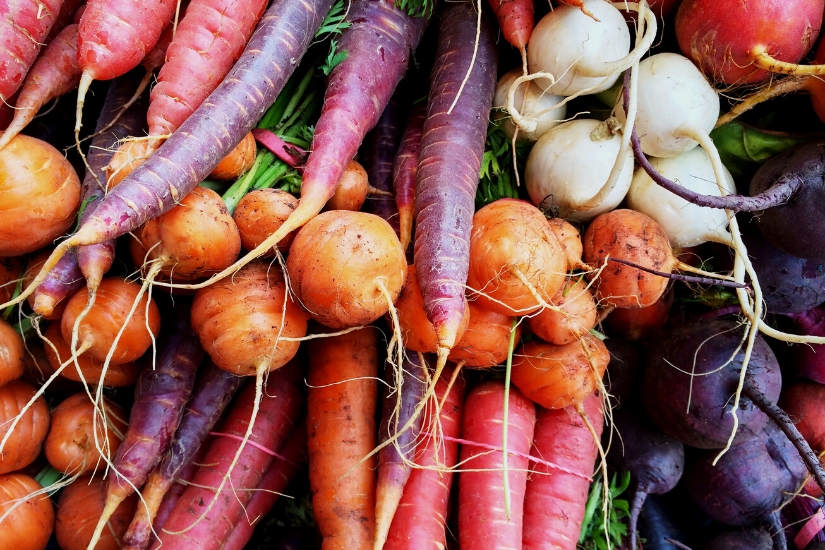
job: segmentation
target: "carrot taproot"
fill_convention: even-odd
[[[43,489],[35,479],[18,472],[0,476],[0,518],[0,547],[21,550],[40,550],[45,548],[54,529],[55,519],[54,508],[47,494],[32,495]]]
[[[450,350],[458,341],[457,333],[465,312],[465,285],[469,268],[469,241],[475,207],[474,202],[486,136],[486,128],[496,82],[496,52],[492,29],[468,1],[448,4],[442,13],[436,58],[421,142],[416,185],[416,231],[414,254],[426,312],[437,333],[441,368]],[[479,20],[481,25],[477,53],[475,47]]]
[[[78,25],[73,24],[68,26],[56,36],[44,50],[42,55],[34,62],[23,83],[16,102],[13,120],[0,137],[0,151],[4,148],[15,136],[33,120],[37,112],[48,102],[69,92],[79,84],[80,70],[77,64],[77,37]]]
[[[207,442],[197,449],[192,459],[178,474],[173,483],[163,497],[154,516],[153,523],[147,528],[148,532],[145,540],[141,541],[139,546],[133,547],[145,550],[150,545],[150,536],[154,533],[159,533],[174,510],[200,466],[201,461],[207,450],[209,445]],[[129,532],[128,530],[123,539],[124,550],[129,549]]]
[[[85,221],[74,235],[60,244],[33,282],[14,300],[21,301],[28,296],[65,252],[74,247],[108,241],[135,229],[147,221],[174,207],[178,201],[200,183],[217,164],[254,126],[281,90],[313,39],[331,5],[333,0],[315,0],[308,2],[293,0],[277,0],[270,7],[250,40],[244,53],[212,95],[164,144],[150,159],[127,177],[128,184],[120,185],[107,194],[91,217]]]
[[[489,0],[490,5],[498,20],[503,36],[507,42],[522,51],[523,55],[535,25],[534,20],[534,5],[533,0]],[[582,3],[582,10],[587,13],[586,9]]]
[[[414,459],[415,439],[418,435],[421,418],[411,428],[400,435],[392,445],[384,447],[378,454],[375,506],[376,523],[375,550],[381,550],[384,545],[396,511],[411,473],[410,462]],[[424,370],[428,366],[417,353],[406,356],[399,375],[388,361],[385,365],[384,378],[388,388],[396,388],[392,391],[387,391],[383,399],[382,418],[379,430],[379,438],[381,443],[393,436],[395,432],[408,422],[424,392],[426,376]]]
[[[309,387],[307,410],[309,473],[315,517],[323,539],[322,549],[329,550],[336,548],[352,550],[373,548],[375,536],[375,457],[361,461],[376,445],[375,417],[378,365],[377,335],[375,329],[368,327],[341,335],[324,338],[308,349],[309,361],[308,383]]]
[[[300,362],[295,360],[291,364],[272,372],[267,381],[267,391],[261,396],[256,390],[256,384],[249,384],[242,390],[202,460],[202,465],[165,523],[159,540],[152,545],[153,549],[162,547],[166,550],[198,548],[204,550],[221,548],[252,496],[252,490],[258,486],[263,475],[275,458],[266,449],[279,448],[293,430],[306,403],[301,387],[303,383]],[[256,408],[258,410],[249,439],[254,443],[241,446]],[[230,486],[224,486],[222,479],[228,473],[232,476]],[[217,498],[218,504],[210,507],[210,503]],[[240,458],[235,462],[235,456],[240,449]],[[228,472],[233,462],[237,465]]]
[[[240,232],[242,247],[247,250],[253,250],[270,235],[276,231],[298,205],[298,200],[291,194],[279,189],[266,188],[252,191],[241,198],[233,214],[233,218],[238,226]],[[297,231],[285,237],[278,243],[277,248],[282,254],[287,253]],[[274,250],[262,255],[263,258],[274,255]]]
[[[388,221],[396,232],[400,234],[398,212],[393,194],[392,176],[393,170],[393,162],[400,143],[404,112],[401,104],[406,91],[405,86],[401,85],[397,87],[395,92],[380,117],[375,127],[364,138],[360,153],[364,168],[368,175],[369,183],[373,188],[389,194],[385,195],[372,194],[367,196],[363,210],[381,217]]]
[[[208,360],[196,379],[191,399],[187,404],[168,452],[148,478],[142,490],[143,500],[123,539],[124,550],[143,550],[149,545],[151,529],[165,496],[184,469],[193,461],[197,452],[204,447],[203,443],[240,385],[242,378],[217,367],[214,363]]]
[[[92,478],[85,476],[74,482],[63,490],[58,502],[55,527],[55,535],[62,550],[85,550],[89,545],[97,519],[104,508],[106,489],[106,481],[100,477]],[[133,514],[138,500],[135,494],[120,505],[114,514],[109,518],[108,527],[96,547],[100,550],[118,550],[129,518]]]
[[[50,422],[50,414],[47,406],[42,396],[38,397],[32,406],[26,410],[19,422],[15,425],[10,426],[11,420],[18,417],[26,404],[36,392],[35,388],[28,383],[21,380],[15,380],[0,387],[0,433],[6,441],[0,459],[0,475],[18,470],[32,463],[39,454],[43,443],[47,435]]]
[[[23,83],[25,76],[52,28],[63,4],[63,0],[30,0],[21,2],[5,3],[0,8],[0,102],[6,103]]]
[[[267,514],[295,475],[303,468],[307,461],[307,429],[306,424],[302,422],[278,451],[278,456],[263,477],[247,506],[245,512],[235,525],[222,550],[243,550],[253,535],[257,522]]]
[[[528,323],[532,331],[540,338],[550,343],[558,345],[569,344],[588,332],[596,325],[597,311],[597,305],[592,295],[583,281],[575,280],[567,280],[562,288],[550,302],[559,309],[544,309],[537,314],[528,318]]]
[[[392,174],[396,205],[399,217],[399,234],[402,246],[406,252],[412,239],[415,198],[415,184],[417,176],[421,137],[427,112],[427,105],[425,101],[414,107],[403,133],[393,164],[393,170]]]
[[[508,517],[504,500],[507,489],[502,481],[503,453],[463,444],[461,453],[462,471],[459,480],[459,542],[462,549],[521,548],[522,542],[523,507],[527,480],[528,456],[533,439],[536,414],[534,405],[516,389],[511,389],[509,398],[507,451],[509,464],[509,482],[510,508]],[[501,446],[502,426],[504,421],[505,389],[503,382],[490,381],[481,384],[470,392],[464,404],[465,410],[462,423],[462,439],[492,446]]]
[[[106,493],[105,504],[89,545],[90,550],[94,548],[110,516],[125,499],[141,486],[169,448],[194,385],[196,372],[205,355],[189,322],[190,308],[178,302],[174,311],[174,321],[164,334],[158,346],[159,351],[157,363],[153,368],[144,369],[137,382],[134,401],[129,418],[129,426],[112,463],[113,472],[109,478]]]
[[[502,364],[507,358],[511,333],[513,324],[513,318],[487,309],[475,302],[469,302],[469,323],[466,330],[454,348],[450,351],[449,360],[471,367],[480,368],[487,368]],[[521,336],[521,325],[517,324],[513,343],[519,343]]]
[[[0,319],[0,386],[17,379],[23,375],[25,353],[23,340],[19,332],[6,322]]]
[[[549,410],[540,407],[537,412],[537,418],[531,456],[535,456],[584,475],[578,476],[538,463],[531,463],[530,467],[533,472],[527,483],[524,501],[523,546],[524,550],[575,550],[578,544],[590,483],[587,478],[592,472],[598,453],[597,445],[579,413],[572,407]],[[603,424],[602,399],[594,393],[585,398],[583,406],[597,434],[601,435]]]
[[[415,450],[415,465],[404,488],[403,495],[393,518],[385,546],[394,550],[416,550],[422,548],[445,548],[447,544],[446,525],[450,492],[454,475],[453,469],[458,459],[458,444],[455,440],[460,434],[465,384],[463,378],[457,378],[452,388],[443,377],[437,382],[434,394],[438,404],[442,404],[438,415],[434,400],[429,402],[422,422],[423,434]]]
[[[77,262],[77,256],[75,252],[70,252],[61,259],[34,293],[26,300],[33,310],[47,320],[59,320],[62,316],[66,303],[65,298],[72,295],[84,286],[84,279]],[[32,281],[47,260],[52,251],[52,247],[46,247],[33,254],[26,268],[23,279],[24,286]]]
[[[323,210],[343,210],[360,211],[366,200],[369,192],[370,184],[367,172],[361,164],[352,159],[346,166],[336,186],[335,191],[326,203]]]

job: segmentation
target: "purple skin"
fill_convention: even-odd
[[[820,384],[825,384],[825,350],[825,346],[818,344],[802,345],[794,346],[791,352],[795,360],[792,364],[794,372]],[[807,311],[794,314],[791,317],[799,333],[812,336],[825,336],[825,307],[820,306]]]
[[[762,166],[751,180],[750,191],[752,195],[764,192],[777,179],[795,177],[805,182],[798,192],[781,204],[756,213],[755,220],[761,232],[770,243],[788,253],[801,258],[825,262],[825,226],[822,222],[820,206],[825,200],[825,175],[822,170],[825,163],[825,142],[805,144],[775,156]]]
[[[399,87],[384,110],[375,128],[365,137],[361,150],[361,157],[371,186],[382,191],[393,192],[392,179],[393,161],[401,139],[403,119],[403,113],[400,96],[402,87]],[[364,205],[362,211],[377,215],[388,221],[395,231],[399,233],[398,211],[393,196],[383,195],[368,195]]]
[[[99,282],[103,275],[109,268],[114,258],[114,240],[90,247],[84,247],[62,257],[46,278],[34,292],[34,311],[42,315],[51,315],[55,305],[84,286],[84,279]],[[138,100],[130,107],[110,130],[93,138],[87,157],[89,167],[82,183],[81,194],[81,204],[88,203],[81,217],[82,222],[92,214],[104,192],[93,174],[102,179],[103,168],[107,165],[112,155],[111,151],[118,139],[138,134],[145,120],[146,102]],[[97,122],[96,132],[109,123],[121,108],[131,97],[140,80],[134,71],[116,79],[110,84],[102,110]]]
[[[789,526],[789,534],[794,537],[802,528],[807,520],[816,514],[821,505],[818,501],[803,494],[792,499],[782,510],[782,517]],[[825,531],[821,530],[811,539],[810,544],[821,542],[825,542]],[[805,548],[811,548],[811,545]]]
[[[608,460],[611,467],[619,471],[629,471],[635,487],[635,492],[630,511],[630,548],[636,548],[638,519],[647,494],[665,494],[674,488],[681,478],[684,470],[685,453],[683,444],[659,431],[641,411],[626,407],[614,414],[613,420],[616,428],[621,437],[621,445],[612,445],[608,455]]]
[[[153,155],[107,195],[70,241],[73,246],[104,242],[129,232],[169,210],[205,178],[224,156],[229,153],[254,126],[277,96],[303,56],[331,6],[333,0],[315,0],[304,2],[280,0],[273,2],[259,23],[244,52],[222,83],[161,147]]]
[[[742,341],[744,330],[733,321],[718,319],[686,323],[665,333],[648,355],[641,393],[642,400],[649,416],[663,432],[687,445],[704,449],[718,449],[724,447],[733,429],[733,420],[730,414],[732,397],[736,390],[743,354],[742,348],[730,360]],[[776,404],[781,390],[781,374],[773,352],[764,340],[758,335],[748,367],[747,380],[752,380],[769,401]],[[768,419],[751,401],[743,396],[738,413],[739,431],[734,441],[738,442],[748,437],[746,431],[757,432],[764,427]],[[713,372],[702,376],[692,376],[688,373],[703,374]]]
[[[697,451],[688,455],[684,478],[684,483],[688,494],[697,507],[714,520],[729,525],[748,525],[767,520],[800,485],[807,472],[795,448],[776,426],[768,424],[764,430],[748,437],[732,447],[719,460],[715,466],[711,464],[718,454],[716,450]]]
[[[702,548],[705,550],[773,550],[774,544],[769,533],[765,530],[761,528],[754,528],[744,529],[739,528],[735,529],[730,529],[717,533],[708,540]]]
[[[139,488],[170,447],[173,436],[183,415],[184,408],[191,395],[195,380],[195,374],[205,355],[197,336],[191,328],[189,321],[189,308],[179,302],[175,309],[174,326],[165,329],[158,345],[157,363],[154,369],[148,366],[141,373],[136,386],[134,403],[131,410],[129,427],[113,461],[116,474],[109,478],[108,492],[128,495],[133,492],[132,485]]]
[[[407,249],[412,236],[415,195],[415,188],[423,126],[426,120],[427,106],[423,101],[413,108],[403,134],[393,165],[392,177],[397,211],[399,215],[400,235],[402,245]]]
[[[442,13],[438,44],[420,150],[415,196],[416,228],[414,255],[426,314],[436,330],[441,354],[455,345],[459,326],[464,314],[465,288],[469,267],[469,241],[475,207],[474,203],[486,137],[486,130],[496,82],[497,60],[494,30],[486,18],[482,18],[477,54],[471,72],[467,78],[476,39],[477,17],[473,4],[465,2],[445,3]],[[466,83],[452,112],[447,114],[466,76]]]

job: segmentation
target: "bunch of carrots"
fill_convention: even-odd
[[[767,525],[780,548],[792,534],[799,548],[814,528],[783,528],[778,513],[797,489],[818,498],[825,482],[819,438],[789,397],[793,420],[775,405],[780,393],[765,377],[779,367],[759,332],[799,346],[825,344],[824,317],[808,313],[825,301],[824,254],[772,256],[739,223],[742,213],[793,204],[816,178],[786,160],[750,198],[740,197],[709,133],[719,113],[666,132],[652,110],[652,64],[676,58],[699,77],[695,97],[714,98],[718,67],[674,53],[657,36],[674,19],[674,1],[563,0],[552,8],[525,0],[434,2],[430,0],[143,0],[21,0],[0,14],[0,316],[0,549],[250,549],[266,518],[311,510],[302,544],[327,549],[511,548],[544,549],[639,547],[637,526],[647,494],[670,492],[688,469],[687,491],[698,509],[719,524]],[[742,452],[785,457],[765,510],[748,508],[733,473],[716,487],[702,486],[706,458],[683,448],[711,449],[735,462]],[[657,377],[661,362],[703,381],[689,384],[685,418],[670,418],[665,385],[680,404],[680,383]],[[685,321],[739,315],[741,324],[707,323],[725,337],[702,336]],[[694,238],[678,212],[713,212]],[[765,310],[790,317],[804,334],[788,334],[764,317]],[[620,501],[614,474],[629,470],[634,498]],[[753,60],[755,70],[794,70],[765,54]],[[722,244],[731,250],[714,272],[702,265]],[[741,515],[720,511],[716,491],[732,495]],[[763,162],[787,147],[773,142],[755,160]],[[640,356],[658,339],[669,342],[650,353],[643,375]],[[686,0],[676,22],[683,22],[701,0]],[[690,155],[688,172],[670,172],[680,155]],[[709,444],[708,424],[731,434]],[[658,207],[645,198],[648,188],[659,189]],[[765,428],[769,416],[789,442]],[[648,525],[647,540],[663,538]]]

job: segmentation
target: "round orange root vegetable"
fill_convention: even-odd
[[[668,285],[669,279],[621,263],[605,261],[608,257],[623,260],[664,273],[671,273],[677,264],[667,236],[663,229],[649,216],[632,210],[618,209],[601,215],[593,220],[584,237],[583,259],[593,269],[604,267],[595,283],[597,300],[601,303],[613,305],[620,308],[642,308],[652,305],[661,297]]]
[[[257,150],[256,140],[251,132],[246,134],[239,144],[222,159],[210,174],[210,177],[221,180],[233,180],[250,170],[256,158]]]
[[[99,477],[90,480],[87,476],[77,480],[62,491],[58,504],[55,528],[55,534],[61,550],[86,550],[91,540],[96,524],[102,513],[106,495],[106,481]],[[122,539],[137,508],[138,502],[137,494],[133,494],[122,502],[111,516],[94,550],[120,550]]]
[[[469,325],[458,342],[452,349],[448,357],[449,360],[469,367],[486,368],[501,364],[506,360],[508,352],[510,334],[513,318],[487,309],[475,302],[469,302]],[[517,325],[516,330],[515,343],[520,342],[521,326]]]
[[[278,189],[259,189],[249,193],[240,200],[233,214],[233,218],[238,226],[243,248],[247,250],[252,250],[278,229],[298,205],[298,199],[289,193]],[[297,230],[284,237],[277,245],[278,250],[284,253],[288,252]],[[274,252],[269,252],[261,257],[274,256]]]
[[[547,223],[561,245],[567,258],[568,266],[568,270],[583,268],[582,257],[583,246],[580,233],[573,225],[561,218],[549,218]]]
[[[42,489],[39,483],[29,476],[18,473],[0,476],[0,517],[8,514],[0,524],[0,548],[14,550],[43,550],[47,545],[55,526],[55,516],[53,506],[48,494],[42,494],[28,498],[34,492]],[[8,511],[17,504],[13,511]],[[26,499],[21,504],[20,499]]]
[[[52,413],[51,426],[44,445],[44,453],[49,464],[57,470],[69,475],[89,473],[105,465],[97,446],[105,449],[107,458],[113,457],[122,440],[127,427],[126,414],[118,405],[104,398],[104,402],[107,418],[111,424],[104,429],[102,418],[97,421],[97,445],[93,427],[96,409],[86,393],[82,392],[73,395],[64,400]]]
[[[342,210],[335,210],[320,214],[303,226],[293,242],[287,262],[288,271],[293,292],[315,320],[329,327],[339,329],[367,325],[387,313],[400,294],[406,280],[407,268],[405,255],[395,231],[384,219],[372,214]]]
[[[352,160],[346,167],[342,176],[338,183],[333,195],[325,205],[324,210],[342,210],[359,211],[365,202],[369,189],[369,184],[367,172],[357,161]]]
[[[534,402],[548,409],[557,409],[579,404],[599,387],[610,358],[610,354],[602,341],[588,333],[569,345],[558,346],[536,340],[526,343],[514,357],[512,367],[512,381],[525,395]]]
[[[111,358],[111,364],[115,365],[136,361],[149,347],[160,330],[160,315],[157,305],[144,293],[127,323],[127,316],[134,304],[141,288],[138,284],[117,278],[104,278],[96,292],[96,299],[88,314],[79,325],[79,349],[86,348],[85,353],[97,360],[104,361],[112,346],[119,331],[126,325]],[[61,329],[64,340],[69,344],[72,340],[72,331],[79,314],[84,310],[89,299],[88,290],[84,287],[68,300],[61,322]]]
[[[537,311],[559,291],[564,283],[567,266],[567,259],[564,251],[538,208],[525,201],[510,199],[500,199],[478,210],[474,216],[470,242],[470,263],[467,284],[479,293],[478,302],[488,309],[507,315],[523,315]]]
[[[131,139],[122,143],[112,156],[108,164],[105,168],[106,184],[108,191],[116,186],[127,176],[147,159],[157,147],[157,140],[138,139]]]
[[[198,186],[184,198],[178,205],[162,215],[147,222],[136,233],[137,241],[132,240],[132,258],[136,265],[145,264],[144,271],[149,271],[149,263],[160,262],[160,274],[175,280],[192,281],[221,271],[232,264],[239,254],[241,247],[240,233],[224,202],[217,193],[207,188]]]
[[[297,303],[287,296],[285,283],[281,272],[265,263],[254,261],[240,270],[232,277],[221,280],[196,292],[191,313],[192,327],[197,334],[204,349],[218,367],[235,374],[245,376],[256,375],[262,367],[266,370],[274,370],[286,364],[297,352],[300,342],[285,339],[306,336],[308,315]]]
[[[405,285],[395,304],[400,330],[403,337],[403,344],[405,348],[413,351],[425,353],[435,353],[438,348],[438,338],[432,323],[427,319],[423,303],[423,296],[418,282],[415,264],[408,265]],[[470,318],[470,313],[465,300],[465,314],[459,329],[458,336],[460,339],[468,325]]]
[[[34,251],[48,244],[66,232],[75,221],[75,215],[80,203],[80,181],[74,169],[62,153],[46,142],[23,135],[17,135],[0,153],[0,256],[16,256]]]
[[[20,334],[10,325],[4,321],[0,320],[0,386],[17,379],[23,375],[25,354],[23,340]]]
[[[35,388],[26,382],[19,380],[15,380],[0,388],[0,438],[8,437],[0,455],[0,474],[16,471],[31,464],[40,453],[41,448],[49,429],[50,416],[48,408],[42,396],[38,397],[32,406],[26,411],[17,424],[13,425],[12,420],[17,416],[36,392]]]
[[[575,341],[595,326],[597,315],[597,307],[593,297],[584,282],[568,280],[563,288],[552,300],[552,304],[562,310],[545,309],[534,316],[528,318],[528,323],[531,329],[538,337],[547,342],[558,345],[564,345]]]
[[[77,357],[77,364],[72,363],[61,372],[60,376],[69,380],[95,385],[99,385],[103,369],[103,360],[98,360],[84,353]],[[44,336],[51,344],[45,343],[44,352],[53,373],[72,356],[69,345],[63,338],[60,325],[54,323],[45,331]],[[102,385],[110,387],[125,387],[134,385],[140,372],[140,365],[136,362],[128,362],[116,365],[110,364],[106,372],[105,379]],[[80,372],[77,371],[79,365]]]

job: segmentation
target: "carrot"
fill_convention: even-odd
[[[295,475],[303,468],[307,461],[307,428],[305,423],[300,423],[289,438],[281,447],[272,465],[263,477],[247,506],[245,512],[234,527],[222,550],[243,550],[253,535],[257,522],[267,514]]]
[[[299,201],[292,195],[279,189],[257,189],[243,196],[237,206],[233,214],[233,218],[238,226],[243,248],[247,250],[253,250],[270,235],[275,232],[297,206]],[[297,230],[282,239],[277,245],[277,249],[283,254],[288,252]],[[271,256],[275,253],[271,251],[261,256],[265,257]]]
[[[432,399],[428,404],[422,424],[424,433],[416,448],[416,464],[404,489],[404,493],[394,516],[385,547],[395,550],[415,550],[423,548],[446,548],[446,524],[453,473],[458,457],[458,445],[455,440],[460,434],[465,385],[463,378],[458,378],[451,388],[443,378],[437,382],[434,395],[438,402],[443,404],[438,415]]]
[[[302,374],[297,360],[291,364],[271,373],[267,382],[267,391],[261,398],[254,383],[247,385],[239,395],[227,418],[217,431],[225,436],[216,436],[201,462],[201,466],[165,524],[158,541],[151,547],[168,550],[198,548],[202,550],[221,548],[252,496],[252,490],[258,486],[263,475],[275,458],[263,449],[279,448],[292,431],[305,405],[304,397],[301,390]],[[242,440],[257,407],[257,399],[261,399],[260,407],[252,427],[251,439],[255,444],[242,445]],[[240,449],[241,453],[235,468],[231,468],[231,485],[225,488],[222,481]],[[216,498],[219,505],[208,507]],[[222,488],[216,494],[216,487]]]
[[[378,352],[376,331],[372,328],[365,328],[342,335],[324,338],[308,348],[309,368],[307,382],[309,386],[307,409],[309,472],[315,518],[324,541],[321,547],[325,550],[336,548],[351,550],[372,549],[375,537],[375,457],[360,461],[376,446],[375,411],[377,399]]]
[[[525,50],[535,25],[534,20],[534,4],[532,0],[489,0],[489,3],[499,22],[503,36],[507,42],[520,50],[525,61],[526,57]],[[581,3],[582,11],[587,12],[583,5],[583,0],[577,0]]]
[[[567,280],[562,288],[550,302],[559,309],[544,309],[537,314],[528,318],[528,323],[532,331],[540,338],[548,342],[558,345],[570,344],[586,333],[596,325],[597,307],[592,295],[583,281]]]
[[[105,421],[95,421],[94,415],[99,414],[91,400],[85,392],[72,394],[52,411],[51,424],[44,446],[44,453],[50,465],[60,472],[69,475],[91,474],[114,456],[123,438],[126,427],[126,415],[122,408],[108,399],[104,399]],[[99,447],[107,453],[105,459],[95,442],[102,442]]]
[[[400,144],[404,111],[401,106],[403,96],[407,95],[406,85],[397,86],[394,94],[385,108],[375,127],[365,136],[360,153],[369,181],[370,186],[389,195],[379,195],[373,194],[367,197],[363,211],[377,215],[385,219],[400,236],[398,213],[393,194],[392,176],[393,170],[393,161]]]
[[[475,13],[472,3],[450,3],[442,13],[436,57],[419,157],[415,199],[416,231],[414,254],[426,312],[436,331],[439,343],[439,363],[434,378],[438,378],[449,351],[458,342],[458,332],[465,312],[465,287],[469,266],[469,242],[476,191],[486,136],[486,128],[496,82],[496,53],[492,28]],[[477,53],[474,47],[479,20],[481,25]]]
[[[39,483],[27,475],[16,473],[0,476],[0,526],[0,547],[18,550],[41,550],[46,547],[54,527],[55,517],[53,506],[47,494],[31,495],[42,489]]]
[[[150,537],[154,533],[159,533],[174,510],[200,466],[202,459],[206,452],[208,445],[204,444],[197,449],[191,461],[181,470],[170,488],[163,497],[155,515],[152,525],[147,526],[147,533],[145,539],[140,542],[140,546],[136,547],[142,550],[149,547]],[[124,549],[129,548],[129,532],[128,530],[123,539]]]
[[[77,37],[78,25],[72,24],[59,33],[45,49],[43,53],[32,66],[20,90],[15,106],[15,112],[13,120],[0,137],[0,151],[4,148],[15,136],[33,120],[37,112],[48,102],[69,92],[79,84],[80,70],[77,64]]]
[[[501,364],[506,360],[508,353],[510,336],[513,324],[513,318],[487,309],[474,302],[469,302],[469,323],[467,329],[457,344],[451,351],[449,356],[450,360],[470,367],[487,368]],[[521,332],[521,325],[516,325],[515,343],[520,342]]]
[[[404,132],[395,158],[393,162],[393,185],[399,218],[400,241],[406,252],[412,239],[413,217],[415,198],[415,185],[417,173],[421,139],[424,123],[426,119],[427,103],[421,103],[413,109]]]
[[[65,27],[73,23],[77,23],[78,18],[76,16],[84,9],[85,0],[63,0],[58,13],[47,37],[46,44],[50,43]]]
[[[174,207],[176,203],[202,181],[217,163],[249,132],[281,90],[314,37],[333,0],[319,0],[309,3],[292,0],[276,0],[268,10],[239,60],[212,96],[211,101],[204,103],[153,156],[126,178],[130,185],[120,185],[105,196],[92,216],[83,223],[75,235],[61,243],[34,282],[14,300],[23,301],[66,251],[77,246],[105,242],[135,229],[147,221]]]
[[[384,545],[395,513],[411,473],[410,463],[414,457],[415,438],[419,430],[420,419],[411,428],[401,434],[392,445],[382,448],[378,455],[375,516],[376,522],[375,550],[380,550]],[[428,368],[419,354],[411,354],[403,363],[400,374],[396,374],[391,364],[386,363],[384,377],[388,389],[383,399],[382,421],[379,430],[379,438],[382,442],[392,437],[399,428],[405,425],[413,413],[424,393],[426,374],[423,369]],[[396,388],[391,392],[388,388]]]
[[[22,84],[25,76],[54,24],[64,0],[47,0],[35,1],[29,0],[4,4],[0,12],[0,102],[6,103]]]
[[[62,550],[86,550],[90,542],[96,522],[104,508],[106,489],[106,482],[101,478],[84,477],[77,480],[63,490],[58,502],[55,535]],[[132,495],[129,499],[125,500],[109,518],[105,532],[96,546],[97,550],[118,550],[129,519],[134,512],[137,502],[137,495]]]
[[[32,252],[50,243],[71,227],[75,220],[75,214],[80,203],[80,181],[72,166],[62,153],[46,142],[19,134],[0,153],[0,256],[13,256]]]
[[[353,159],[346,166],[336,186],[335,191],[324,206],[324,210],[343,210],[360,211],[366,200],[370,186],[368,175],[363,166]]]
[[[571,407],[552,410],[538,408],[532,455],[584,475],[578,476],[538,463],[531,463],[530,467],[534,472],[528,481],[524,501],[523,546],[525,550],[551,549],[566,550],[575,550],[579,539],[590,483],[586,478],[591,472],[598,453],[597,447],[589,430],[580,415]],[[583,405],[597,435],[601,435],[603,424],[602,399],[596,394],[590,394],[584,401]]]
[[[125,550],[145,549],[149,543],[152,525],[164,498],[178,477],[183,476],[183,470],[192,463],[198,450],[205,449],[203,443],[209,432],[219,419],[243,379],[219,368],[209,360],[196,379],[191,399],[187,404],[168,452],[148,478],[142,490],[143,500],[123,540]]]
[[[583,243],[579,232],[573,225],[561,218],[549,218],[547,222],[551,230],[564,250],[568,263],[568,270],[580,269],[585,267],[582,261]]]
[[[89,545],[89,550],[94,548],[110,516],[125,499],[141,486],[169,448],[174,434],[182,417],[185,404],[190,398],[196,371],[205,356],[189,323],[190,310],[184,305],[176,304],[174,323],[164,334],[159,344],[159,354],[156,365],[143,371],[139,377],[129,419],[129,427],[112,462],[113,473],[109,478],[106,492],[105,505]]]
[[[76,253],[72,252],[62,258],[51,271],[35,293],[30,296],[27,301],[34,311],[47,320],[59,320],[64,312],[66,303],[65,298],[74,294],[84,286],[83,276],[78,266]],[[35,277],[49,257],[53,249],[52,247],[46,247],[33,254],[26,268],[23,279],[24,286],[30,283]]]
[[[256,158],[257,146],[255,139],[251,131],[224,157],[220,161],[210,173],[208,177],[220,180],[234,180],[250,170],[254,164]]]
[[[502,453],[467,444],[463,445],[461,453],[462,471],[459,481],[459,542],[462,550],[498,548],[520,548],[522,543],[522,530],[524,497],[527,481],[528,455],[533,438],[536,414],[534,405],[517,390],[511,389],[509,399],[507,452],[513,454],[508,457],[509,467],[509,477],[510,514],[506,515],[505,494],[509,490],[503,485],[501,470],[503,464]],[[501,446],[505,391],[502,382],[491,381],[483,383],[472,390],[466,399],[462,427],[462,439],[492,446]]]
[[[24,343],[22,337],[13,327],[4,321],[0,319],[0,387],[8,383],[21,377],[24,370],[24,357],[25,359]]]
[[[38,456],[49,429],[50,417],[49,410],[42,396],[37,398],[33,405],[27,409],[17,424],[10,426],[11,419],[17,418],[26,403],[35,393],[35,388],[26,382],[17,380],[0,387],[0,433],[6,441],[0,459],[0,475],[18,470],[32,463]]]

